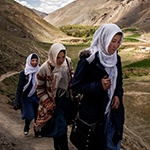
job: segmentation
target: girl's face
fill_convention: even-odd
[[[36,67],[38,64],[38,59],[34,58],[32,60],[31,58],[30,64],[34,67]]]
[[[57,58],[57,65],[59,66],[63,64],[61,63],[63,63],[65,59],[65,55],[64,52],[59,52]]]
[[[108,47],[108,52],[110,55],[114,54],[116,50],[117,50],[120,45],[121,39],[122,39],[122,35],[118,34],[116,34],[112,39]]]

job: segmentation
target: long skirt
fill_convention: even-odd
[[[35,119],[37,115],[37,111],[39,103],[39,99],[37,98],[36,94],[34,94],[30,97],[24,97],[22,100],[21,113],[21,117],[22,119],[26,119],[30,120]]]

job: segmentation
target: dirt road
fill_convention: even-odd
[[[52,138],[38,138],[34,137],[33,126],[33,124],[31,124],[30,129],[30,133],[28,136],[24,136],[23,133],[24,121],[20,119],[20,111],[16,111],[12,109],[10,105],[5,103],[7,100],[5,96],[0,95],[1,104],[0,107],[0,149],[3,150],[21,150],[19,149],[26,150],[53,150],[53,142]],[[69,144],[70,150],[75,150],[75,149],[70,142]]]
[[[34,135],[33,128],[33,124],[31,124],[30,129],[30,133],[28,136],[24,136],[23,134],[24,120],[21,119],[20,114],[20,110],[16,111],[8,104],[7,105],[8,99],[6,96],[0,95],[0,99],[1,103],[0,108],[0,150],[54,150],[53,147],[53,142],[52,138],[36,138]],[[9,72],[6,74],[1,76],[0,78],[0,82],[6,78],[17,73],[18,72]],[[75,148],[69,141],[69,146],[70,150],[75,150]],[[68,135],[69,137],[69,133],[68,131]]]

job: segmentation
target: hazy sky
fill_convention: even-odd
[[[42,12],[49,13],[54,11],[62,7],[63,7],[68,4],[76,0],[14,0],[17,2],[23,5],[23,6],[27,6],[27,7],[36,9],[37,10]]]

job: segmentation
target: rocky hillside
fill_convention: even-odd
[[[45,21],[46,20],[55,26],[60,26],[68,24],[72,24],[91,25],[100,25],[103,23],[107,23],[111,22],[116,23],[120,26],[123,27],[135,26],[144,30],[148,32],[150,31],[150,27],[149,29],[150,23],[150,1],[148,0],[91,0],[76,0],[68,5],[58,10],[57,10],[45,17]]]
[[[47,58],[47,56],[45,50],[49,50],[49,47],[46,47],[46,43],[51,42],[55,39],[60,39],[58,38],[66,37],[66,35],[55,27],[50,24],[38,15],[32,10],[19,4],[13,0],[0,0],[0,65],[0,75],[9,71],[14,70],[20,69],[25,61],[26,56],[32,52],[35,52],[41,55],[41,60],[45,58],[45,54]],[[41,41],[43,44],[42,47],[41,45]],[[44,48],[45,47],[43,50],[43,46],[44,44]]]

